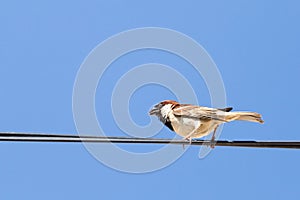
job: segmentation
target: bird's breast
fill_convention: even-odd
[[[209,134],[219,125],[215,120],[206,120],[202,121],[199,119],[184,117],[179,117],[172,115],[174,116],[170,116],[170,120],[173,128],[176,133],[181,136],[184,137],[194,132],[191,136],[193,138],[200,138],[205,136]]]
[[[194,131],[199,128],[201,124],[200,120],[191,118],[182,117],[170,116],[170,120],[172,124],[172,126],[175,132],[180,135],[184,137],[191,133],[193,131]]]

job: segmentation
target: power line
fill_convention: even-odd
[[[0,141],[5,142],[57,142],[74,143],[79,142],[102,143],[114,143],[135,144],[139,143],[142,144],[178,144],[182,145],[183,144],[188,145],[190,141],[178,140],[167,139],[151,138],[142,138],[120,137],[112,137],[90,136],[69,135],[65,134],[52,134],[30,133],[2,132],[0,132]],[[300,141],[239,141],[217,140],[215,146],[245,147],[262,148],[279,148],[296,149],[300,149]],[[210,140],[192,140],[191,145],[210,145]]]

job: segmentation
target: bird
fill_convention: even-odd
[[[248,121],[253,122],[264,123],[261,114],[254,112],[243,111],[229,112],[233,109],[232,107],[220,108],[213,108],[188,104],[181,104],[176,101],[172,100],[164,100],[153,107],[148,114],[157,116],[160,121],[171,130],[177,134],[183,137],[184,140],[189,140],[190,144],[193,138],[201,138],[208,135],[213,131],[213,135],[210,143],[212,148],[214,148],[214,143],[216,131],[220,124],[237,120]]]

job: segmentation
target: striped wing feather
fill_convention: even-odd
[[[175,116],[179,116],[189,118],[195,118],[203,120],[209,120],[213,119],[216,120],[225,121],[224,118],[225,117],[224,112],[228,112],[233,109],[231,108],[218,109],[212,108],[199,106],[191,105],[186,104],[179,107],[173,109],[173,113]]]

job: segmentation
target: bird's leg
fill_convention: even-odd
[[[189,141],[189,145],[191,145],[192,141],[192,137],[193,135],[197,130],[197,128],[196,128],[187,135],[182,139],[184,140],[188,140]],[[184,144],[183,147],[184,149]]]
[[[183,140],[188,140],[189,141],[189,145],[191,145],[192,141],[192,135],[194,134],[195,130],[193,131],[183,138]],[[185,149],[185,145],[183,143],[183,149]]]
[[[191,145],[192,141],[192,137],[187,138],[188,142],[189,140],[189,145]]]
[[[215,147],[215,136],[217,129],[219,125],[218,124],[214,130],[213,135],[210,142],[210,147],[213,148]]]
[[[189,140],[191,145],[192,135],[193,135],[195,131],[192,131],[192,132],[188,134],[188,135],[183,138],[183,140]]]

